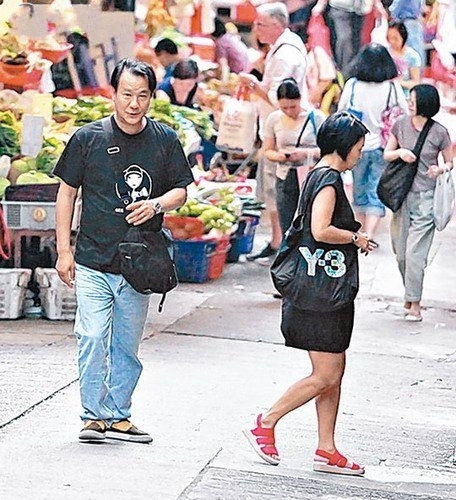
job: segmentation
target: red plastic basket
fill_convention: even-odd
[[[42,75],[42,71],[38,70],[27,71],[28,68],[26,64],[17,65],[0,62],[0,81],[4,86],[6,88],[38,89]]]
[[[183,240],[201,237],[204,233],[205,229],[204,223],[201,219],[194,217],[188,217],[176,215],[165,214],[164,219],[164,227],[169,229],[174,239],[179,240]]]
[[[211,279],[216,279],[220,277],[224,270],[227,258],[228,251],[230,247],[230,236],[228,235],[222,237],[218,240],[216,240],[216,247],[214,253],[209,257],[208,278]]]
[[[30,48],[32,51],[41,52],[42,58],[50,61],[54,64],[58,63],[62,61],[67,58],[73,46],[72,44],[62,44],[60,49],[51,49],[41,48],[35,43],[30,44]]]

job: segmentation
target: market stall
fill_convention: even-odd
[[[40,306],[45,306],[44,315],[51,319],[71,319],[74,315],[75,302],[71,292],[59,281],[52,267],[55,261],[55,203],[59,180],[51,173],[72,132],[84,124],[110,115],[113,110],[111,101],[101,96],[87,96],[71,99],[29,90],[20,94],[12,90],[2,90],[0,94],[0,196],[4,216],[3,273],[8,281],[3,283],[0,271],[0,287],[10,287],[14,268],[18,277],[24,276],[24,269],[32,269],[42,295],[31,294],[26,278],[18,279],[15,286],[22,286],[22,295],[13,298],[14,303],[0,311],[0,317],[19,317],[24,312],[19,301],[29,299],[28,315],[39,314]],[[189,192],[189,201],[178,211],[166,215],[165,224],[171,231],[176,241],[176,264],[180,281],[201,282],[220,277],[228,257],[233,240],[239,236],[239,223],[245,229],[245,210],[254,193],[254,181],[249,181],[242,175],[234,177],[227,172],[215,179],[215,171],[203,171],[196,165],[194,170],[197,181]],[[152,100],[149,116],[170,126],[176,130],[187,154],[198,149],[201,137],[212,137],[213,125],[207,112],[172,105],[165,101]],[[35,109],[37,113],[44,113],[38,103],[51,103],[51,118],[46,120],[41,115],[40,146],[35,155],[24,155],[24,125]],[[78,227],[78,209],[72,223],[74,232]],[[247,253],[251,248],[247,248],[236,251]],[[239,255],[230,258],[232,262],[238,259]],[[254,226],[249,224],[250,233]]]
[[[104,78],[104,87],[89,87],[89,96],[78,80],[73,60],[74,48],[66,36],[57,35],[55,24],[48,22],[49,6],[39,5],[31,17],[17,21],[15,31],[7,24],[0,45],[0,119],[0,319],[26,316],[73,320],[76,305],[74,293],[59,280],[55,270],[55,204],[59,180],[51,173],[70,136],[78,127],[112,114],[113,107]],[[200,109],[174,105],[166,101],[153,99],[148,113],[150,117],[172,127],[178,135],[188,157],[193,153],[195,183],[189,187],[189,200],[179,210],[166,214],[165,224],[175,239],[175,258],[179,281],[200,283],[220,277],[227,262],[237,262],[241,254],[251,252],[255,229],[259,219],[258,205],[255,201],[255,181],[247,178],[249,151],[232,151],[222,145],[209,170],[203,167],[201,159],[201,142],[216,138],[225,105],[233,96],[238,86],[236,75],[226,75],[222,82],[202,72]],[[70,98],[60,92],[45,92],[49,82],[45,77],[51,67],[56,67],[63,62],[68,65],[76,92]],[[108,40],[96,45],[103,52],[102,71],[107,76],[110,68],[120,57],[119,51],[106,55],[105,44],[118,40],[118,19],[112,16],[109,20]],[[151,35],[174,29],[172,17],[163,15],[159,9],[148,9],[146,18]],[[91,20],[87,16],[88,10],[81,5],[72,12],[87,28],[88,38],[96,37],[94,24],[101,21],[102,13],[90,6]],[[212,53],[200,39],[182,39],[197,54],[202,68],[204,59]],[[78,200],[72,225],[73,237],[77,234],[81,204]],[[134,39],[129,16],[121,31]],[[95,52],[91,51],[92,60],[96,66]],[[43,19],[48,23],[43,31]],[[110,30],[117,25],[117,31]]]

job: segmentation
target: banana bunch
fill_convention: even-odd
[[[165,28],[172,27],[176,26],[176,20],[170,15],[168,11],[164,6],[163,0],[151,0],[149,4],[146,16],[144,20],[146,27],[146,32],[150,38],[161,34]]]

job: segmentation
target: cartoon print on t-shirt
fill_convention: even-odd
[[[150,177],[146,170],[135,164],[133,164],[124,170],[122,177],[116,184],[116,194],[121,199],[124,206],[134,202],[147,199],[150,197],[152,190],[152,182]]]

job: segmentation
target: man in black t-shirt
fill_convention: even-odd
[[[155,75],[148,65],[129,59],[123,59],[114,69],[111,79],[115,112],[112,117],[94,122],[77,130],[70,140],[53,172],[62,179],[56,202],[57,270],[62,281],[70,287],[76,284],[77,309],[75,324],[75,334],[78,340],[80,393],[83,410],[81,417],[85,425],[79,435],[80,441],[100,441],[107,437],[138,442],[152,442],[151,436],[130,423],[131,397],[142,369],[137,353],[147,314],[149,296],[136,292],[121,275],[117,248],[131,225],[150,230],[160,230],[163,218],[162,212],[180,207],[186,201],[186,187],[193,179],[186,157],[176,134],[172,129],[145,116],[156,85]],[[71,219],[77,192],[82,187],[82,209],[80,226],[74,258],[70,248]]]

